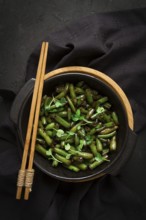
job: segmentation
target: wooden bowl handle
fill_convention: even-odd
[[[118,84],[108,76],[105,74],[101,72],[90,68],[78,66],[71,66],[69,67],[65,67],[54,70],[46,74],[44,78],[45,80],[59,74],[66,73],[79,72],[88,74],[98,78],[104,81],[113,88],[113,89],[118,95],[121,101],[124,106],[127,113],[129,127],[130,127],[132,131],[134,128],[134,121],[132,109],[128,99],[124,92]]]

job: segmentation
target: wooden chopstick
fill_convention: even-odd
[[[26,171],[25,188],[25,190],[24,199],[27,200],[29,199],[29,194],[31,190],[31,188],[33,181],[34,170],[33,169],[32,170],[34,157],[35,147],[37,133],[38,123],[40,110],[42,95],[44,82],[44,78],[46,67],[47,58],[48,48],[48,43],[46,43],[45,46],[44,58],[43,61],[41,74],[39,87],[37,100],[36,107],[34,122],[33,129],[31,144],[29,158],[28,169]]]
[[[21,197],[22,191],[23,185],[24,187],[25,176],[25,172],[27,160],[30,143],[31,136],[33,124],[35,110],[37,98],[38,91],[41,74],[43,59],[44,59],[45,45],[46,45],[44,41],[42,44],[41,50],[38,67],[36,76],[36,80],[35,82],[33,94],[30,111],[28,124],[27,129],[27,130],[24,147],[23,155],[22,160],[21,167],[18,174],[17,186],[16,199],[20,199]]]

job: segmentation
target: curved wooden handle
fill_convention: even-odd
[[[127,114],[129,127],[130,127],[132,131],[134,127],[134,121],[132,109],[128,99],[126,95],[119,85],[113,80],[108,76],[105,74],[101,72],[90,68],[78,66],[72,66],[68,67],[65,67],[54,70],[46,74],[44,78],[45,80],[54,76],[62,73],[66,73],[79,72],[88,74],[103,80],[104,81],[113,88],[113,89],[118,95],[126,110]]]

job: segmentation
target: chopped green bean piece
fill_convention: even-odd
[[[90,104],[94,103],[93,102],[93,94],[92,94],[90,89],[86,89],[85,93],[86,92],[87,103],[88,102]]]
[[[104,162],[104,160],[100,160],[102,161],[96,161],[90,164],[89,167],[91,170],[95,169],[95,168]]]
[[[64,150],[63,150],[59,148],[53,148],[53,151],[58,154],[66,158],[69,154]]]
[[[58,115],[62,117],[67,117],[68,116],[68,112],[66,111],[61,111],[63,112],[59,112]]]
[[[52,140],[40,127],[38,130],[39,135],[44,138],[44,139],[48,145],[51,145],[52,144]]]
[[[42,116],[44,117],[41,117],[41,121],[43,125],[46,125],[47,124],[46,117]]]
[[[78,164],[75,165],[79,168],[79,169],[84,171],[87,170],[88,166],[86,164],[82,163]]]
[[[102,152],[103,148],[102,142],[97,138],[96,139],[96,144],[97,150],[98,152]]]
[[[58,161],[57,160],[53,160],[52,165],[53,167],[57,167],[58,165]]]
[[[65,91],[63,91],[56,96],[54,97],[57,99],[61,99],[59,98],[65,97],[65,93],[66,95]]]
[[[113,131],[113,132],[107,134],[103,134],[97,136],[100,138],[106,138],[113,137],[116,133],[116,131]]]
[[[112,117],[116,125],[118,125],[119,124],[118,117],[116,113],[117,112],[112,112]]]
[[[80,170],[77,166],[73,165],[70,165],[65,167],[72,171],[77,172],[81,171]]]
[[[61,162],[66,165],[70,165],[71,164],[71,160],[67,159],[64,157],[56,153],[55,156],[55,158]]]
[[[94,142],[93,141],[90,145],[90,149],[94,156],[98,155],[97,154],[97,148]]]
[[[69,97],[70,96],[66,96],[66,97],[71,109],[72,109],[73,112],[76,112],[76,109],[72,101]]]
[[[108,97],[104,97],[100,99],[99,98],[98,103],[102,104],[108,101]]]
[[[70,123],[66,121],[66,120],[61,117],[57,115],[54,117],[55,120],[64,127],[66,128],[70,128]]]
[[[37,152],[41,154],[42,156],[47,157],[46,154],[46,149],[39,144],[36,144],[35,148]]]
[[[53,129],[55,127],[55,123],[53,122],[49,124],[44,128],[47,130]]]
[[[82,88],[76,87],[75,89],[75,93],[80,95],[84,94],[84,90]]]
[[[71,121],[71,117],[72,115],[70,107],[69,109],[68,107],[67,112],[68,121]]]
[[[117,146],[116,141],[116,136],[113,136],[110,143],[110,149],[111,151],[115,151],[116,149],[116,144]]]
[[[110,127],[113,127],[115,125],[114,122],[108,122],[103,125],[108,128]]]
[[[93,114],[95,110],[92,108],[88,111],[88,112],[86,116],[86,119],[89,119]]]
[[[74,86],[75,85],[71,84],[69,85],[70,95],[70,96],[73,100],[77,98],[76,97]]]
[[[106,128],[99,133],[102,134],[108,134],[116,130],[117,130],[117,128],[119,127],[115,126],[112,128]]]

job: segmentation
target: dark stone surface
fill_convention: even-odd
[[[102,12],[124,10],[143,7],[146,7],[146,0],[131,0],[127,1],[119,0],[74,0],[68,1],[70,0],[37,0],[39,1],[28,0],[24,1],[20,0],[7,1],[9,0],[0,0],[0,88],[6,89],[5,81],[3,83],[3,75],[8,76],[13,73],[14,77],[12,81],[7,77],[7,87],[17,91],[20,89],[20,85],[19,81],[24,81],[26,66],[27,61],[30,54],[39,42],[43,40],[50,33],[59,29],[67,26],[70,22],[74,20],[78,20],[83,17],[93,14],[97,12]]]

